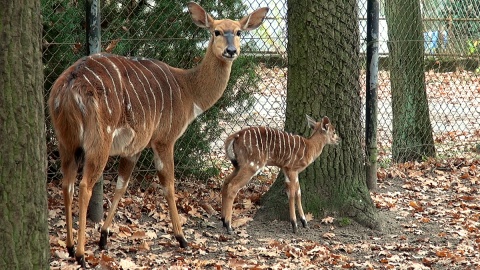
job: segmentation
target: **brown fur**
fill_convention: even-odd
[[[74,250],[71,207],[73,196],[73,189],[78,165],[75,161],[75,153],[84,150],[84,160],[83,177],[80,183],[79,202],[79,225],[77,249],[74,256],[81,265],[85,267],[84,254],[86,218],[87,207],[93,187],[103,170],[110,155],[120,155],[119,177],[111,208],[101,230],[100,248],[105,248],[108,230],[119,201],[126,189],[132,171],[141,151],[146,147],[153,148],[159,179],[165,191],[174,234],[182,247],[188,246],[182,231],[174,196],[174,177],[173,150],[175,142],[182,134],[188,125],[197,115],[211,107],[222,95],[229,79],[232,63],[240,51],[240,38],[235,35],[229,44],[225,35],[243,30],[253,30],[261,24],[268,10],[267,8],[258,9],[239,21],[227,20],[215,20],[196,3],[190,2],[188,6],[193,21],[199,26],[208,29],[212,35],[204,58],[198,66],[189,70],[178,69],[156,60],[126,57],[102,53],[82,58],[62,73],[54,84],[48,102],[53,125],[57,136],[62,165],[63,178],[62,182],[64,195],[67,229],[67,247],[72,257]]]
[[[321,153],[325,145],[330,144],[337,144],[340,140],[335,132],[335,128],[330,122],[329,117],[324,117],[320,123],[307,116],[308,125],[313,129],[313,133],[310,138],[305,138],[298,135],[293,135],[279,130],[266,127],[252,127],[246,128],[229,136],[225,142],[225,150],[227,157],[231,160],[234,165],[234,170],[225,180],[222,189],[222,217],[223,223],[229,233],[232,233],[231,220],[233,203],[237,193],[255,175],[265,166],[277,166],[284,172],[288,191],[290,219],[294,233],[297,229],[295,209],[295,202],[297,207],[303,227],[307,225],[301,202],[301,195],[298,178],[298,174],[314,161]]]

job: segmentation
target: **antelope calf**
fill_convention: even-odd
[[[229,136],[225,142],[226,155],[231,161],[234,167],[233,171],[225,180],[222,189],[222,207],[221,216],[223,224],[229,234],[233,231],[231,225],[233,203],[237,193],[254,176],[265,166],[276,166],[281,168],[284,174],[288,192],[290,221],[292,225],[294,234],[297,230],[297,224],[295,210],[295,202],[304,228],[307,224],[301,202],[301,196],[298,175],[320,155],[325,145],[330,144],[337,144],[340,140],[335,131],[335,127],[330,122],[329,118],[325,116],[321,122],[317,122],[307,115],[307,123],[313,130],[313,134],[308,139],[298,135],[293,135],[276,129],[265,127],[252,127],[246,128]]]
[[[48,102],[51,117],[58,141],[63,177],[62,183],[67,229],[67,238],[66,245],[70,256],[75,258],[82,267],[86,267],[84,254],[86,217],[87,208],[94,185],[101,175],[110,155],[120,155],[118,178],[112,206],[101,229],[100,249],[106,249],[108,231],[120,199],[125,192],[133,169],[142,150],[148,146],[153,149],[156,168],[168,205],[174,235],[182,248],[188,246],[181,227],[174,195],[174,162],[173,155],[175,142],[183,133],[189,124],[200,114],[211,107],[222,95],[229,79],[233,60],[237,58],[240,52],[240,36],[242,31],[249,31],[260,26],[268,12],[268,8],[260,8],[238,21],[230,20],[215,20],[198,4],[191,2],[187,6],[194,24],[202,28],[206,28],[211,34],[205,56],[198,66],[188,70],[174,68],[158,60],[126,57],[102,53],[82,58],[62,73],[53,85]],[[77,248],[75,252],[72,230],[72,203],[74,192],[74,185],[80,160],[84,160],[83,174],[79,189],[79,224]]]

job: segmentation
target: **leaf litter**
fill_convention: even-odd
[[[334,217],[311,217],[308,228],[299,228],[298,234],[292,234],[289,221],[276,220],[268,222],[256,220],[255,215],[260,197],[267,191],[275,175],[261,181],[254,180],[241,190],[235,203],[233,223],[235,227],[235,235],[227,235],[219,219],[221,181],[177,181],[177,204],[184,221],[183,228],[189,244],[189,249],[181,249],[173,237],[165,199],[155,184],[144,190],[133,186],[123,198],[111,228],[112,234],[108,240],[108,251],[99,251],[97,246],[100,225],[89,222],[87,227],[86,259],[90,268],[99,269],[328,269],[342,268],[365,269],[480,269],[480,207],[478,193],[479,170],[480,160],[473,158],[452,158],[444,160],[429,159],[424,162],[407,162],[378,170],[378,189],[370,193],[383,225],[381,231],[374,231],[352,222],[348,225],[343,225]],[[50,182],[48,186],[49,201],[50,265],[52,269],[76,269],[76,262],[67,255],[65,245],[66,230],[64,221],[61,188],[59,182]],[[106,197],[111,198],[115,182],[106,180]],[[76,227],[77,216],[74,217]]]

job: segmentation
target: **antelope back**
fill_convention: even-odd
[[[229,136],[225,143],[225,151],[227,156],[236,167],[246,164],[259,169],[266,165],[272,165],[282,167],[289,167],[299,169],[305,168],[316,158],[321,154],[323,147],[327,144],[336,144],[341,140],[336,133],[335,128],[330,122],[329,118],[325,116],[319,123],[307,115],[307,123],[313,130],[312,135],[307,139],[301,136],[292,134],[272,128],[259,126],[246,128]]]
[[[248,164],[252,166],[260,168],[266,165],[285,166],[289,164],[293,164],[299,160],[303,160],[307,152],[305,140],[302,136],[290,134],[286,132],[271,128],[259,126],[246,128],[234,134],[230,135],[225,144],[227,156],[230,160],[235,161],[239,164]]]
[[[182,96],[178,82],[167,65],[159,61],[139,58],[129,58],[121,56],[105,54],[96,54],[81,59],[63,73],[57,80],[52,89],[49,104],[59,140],[69,139],[78,146],[83,141],[90,136],[96,136],[109,142],[116,138],[124,143],[114,143],[111,150],[112,154],[118,154],[131,155],[137,153],[147,145],[155,130],[161,130],[165,135],[178,133],[179,127],[176,123],[180,121],[185,121],[185,113],[175,113],[175,108],[182,108]],[[127,148],[117,147],[128,143],[133,143]]]

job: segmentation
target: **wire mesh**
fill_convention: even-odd
[[[479,129],[479,111],[478,107],[480,86],[478,82],[479,76],[479,41],[480,37],[479,2],[474,0],[458,1],[431,0],[427,1],[396,1],[401,8],[410,9],[409,5],[418,4],[421,12],[423,39],[415,40],[424,46],[424,81],[434,142],[438,157],[462,156],[476,151]],[[389,5],[395,6],[395,1],[380,0],[379,42],[380,62],[379,66],[378,83],[378,148],[381,154],[379,158],[381,163],[391,161],[393,137],[392,86],[391,75],[392,59],[389,49],[389,43],[409,42],[405,36],[400,36],[397,40],[389,39],[389,25],[387,25],[386,10]],[[361,53],[366,52],[366,1],[359,1],[361,42]],[[408,52],[404,51],[401,57],[402,61],[409,62]],[[413,21],[400,26],[403,30],[411,27]],[[364,72],[360,82],[363,90],[365,86]]]
[[[194,136],[186,137],[178,147],[176,159],[178,178],[195,177],[202,179],[218,177],[218,173],[228,166],[223,153],[223,140],[230,133],[248,125],[264,125],[283,128],[286,105],[287,55],[287,19],[286,0],[257,0],[215,1],[200,1],[205,9],[215,17],[237,19],[259,7],[268,6],[270,11],[264,23],[259,29],[243,35],[241,58],[235,64],[241,71],[232,70],[232,76],[237,76],[228,93],[242,101],[219,100],[218,121],[208,126],[198,125],[199,136],[207,138],[206,151],[187,150],[196,149],[199,139]],[[480,129],[478,121],[480,117],[480,86],[478,81],[480,49],[480,2],[473,0],[456,1],[442,0],[420,0],[423,38],[416,40],[424,47],[425,86],[435,146],[439,155],[454,156],[476,149]],[[113,1],[105,0],[101,2],[102,30],[102,51],[129,56],[140,56],[158,59],[176,67],[189,68],[197,64],[203,55],[209,33],[195,26],[186,11],[186,1],[132,0]],[[55,79],[70,65],[85,54],[84,0],[42,0],[42,10],[44,21],[43,46],[43,58],[45,70],[45,101]],[[378,98],[378,144],[381,162],[391,161],[393,121],[389,49],[389,43],[398,41],[389,39],[385,8],[389,0],[380,0],[380,31],[379,40],[380,58]],[[48,118],[46,124],[47,135],[49,179],[60,179],[59,160],[54,134]],[[138,181],[146,181],[155,175],[152,153],[147,150],[142,154],[134,174]],[[365,59],[366,43],[366,0],[358,0],[361,60]],[[362,97],[365,101],[365,64],[359,79],[362,89]],[[116,161],[113,157],[104,173],[114,176]],[[247,67],[251,68],[250,73],[242,73]]]

